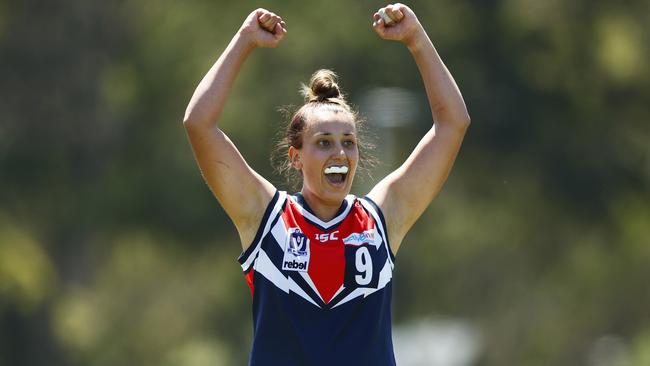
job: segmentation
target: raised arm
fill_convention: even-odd
[[[461,145],[466,130],[471,122],[460,92],[452,76],[442,61],[426,32],[411,9],[403,4],[396,4],[385,7],[373,16],[375,31],[384,39],[400,41],[407,46],[418,67],[425,87],[432,113],[434,124],[402,165],[378,183],[368,195],[372,199],[380,206],[386,218],[392,251],[396,253],[404,236],[441,189],[452,167]]]
[[[257,9],[248,16],[225,50],[198,85],[188,105],[183,122],[200,169],[209,187],[237,228],[244,250],[252,242],[266,206],[271,200],[275,190],[272,184],[251,169],[232,142],[216,125],[226,102],[227,97],[242,65],[253,50],[258,47],[276,47],[286,33],[285,24],[280,17],[264,9]]]

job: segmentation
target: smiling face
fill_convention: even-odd
[[[359,153],[357,143],[357,133],[353,116],[349,113],[338,110],[318,109],[309,113],[302,136],[302,145],[300,149],[293,147],[289,147],[289,154],[293,167],[302,171],[303,187],[301,192],[312,208],[317,211],[317,205],[323,205],[338,208],[350,190],[359,159]]]

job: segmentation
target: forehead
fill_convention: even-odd
[[[305,133],[311,135],[318,133],[341,134],[356,134],[356,127],[353,118],[349,113],[326,110],[321,110],[319,111],[315,111],[309,115],[305,129]]]

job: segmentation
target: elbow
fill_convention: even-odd
[[[449,119],[447,125],[451,127],[454,130],[456,130],[463,133],[468,129],[471,123],[471,120],[468,114],[464,114],[464,115],[457,117],[458,118]]]
[[[449,108],[445,108],[433,109],[434,113],[433,112],[434,121],[439,121],[443,125],[447,126],[453,129],[461,131],[465,131],[471,123],[471,119],[467,110],[463,105],[461,108],[457,108],[453,109]]]
[[[210,114],[202,108],[198,108],[190,104],[186,110],[183,119],[183,124],[186,130],[190,131],[191,130],[201,131],[208,130],[216,126],[216,117]]]
[[[183,125],[186,132],[188,136],[204,136],[215,128],[215,124],[209,120],[202,118],[198,118],[187,112],[183,119]]]
[[[202,125],[199,121],[186,116],[183,120],[183,125],[186,132],[190,137],[196,135],[200,135],[202,130],[203,130]]]
[[[183,120],[183,125],[185,128],[189,128],[197,123],[195,118],[192,115],[192,111],[188,109],[187,111],[186,109],[182,122]]]
[[[189,109],[185,114],[183,118],[183,125],[186,130],[191,131],[189,130],[194,130],[206,124],[200,119],[195,117]]]
[[[456,118],[454,118],[454,125],[456,126],[463,131],[467,130],[469,127],[471,123],[471,119],[467,110],[465,108],[465,110],[459,113],[458,114]]]
[[[458,123],[459,125],[463,130],[467,130],[469,127],[471,123],[471,119],[469,115],[469,114],[466,113],[464,117],[460,119]]]
[[[183,125],[186,126],[191,123],[193,119],[191,115],[192,113],[190,112],[192,112],[189,105],[185,111],[183,118]]]
[[[187,132],[194,129],[196,125],[196,123],[191,120],[185,119],[183,119],[183,126]]]

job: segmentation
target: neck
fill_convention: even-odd
[[[313,194],[303,188],[301,191],[303,197],[317,218],[323,221],[329,221],[334,218],[340,208],[343,201],[333,202],[325,201]]]

